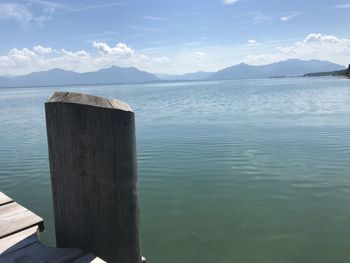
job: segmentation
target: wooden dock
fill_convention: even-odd
[[[28,263],[45,262],[66,263],[70,262],[81,263],[85,263],[90,262],[97,263],[106,262],[91,254],[87,254],[76,248],[55,248],[44,245],[39,241],[39,233],[44,230],[44,222],[42,218],[14,201],[4,193],[0,192],[0,263],[8,263],[23,262]]]

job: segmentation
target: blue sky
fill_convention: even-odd
[[[95,70],[113,65],[124,66],[132,66],[152,72],[177,74],[201,70],[212,71],[243,62],[251,64],[264,64],[290,58],[313,59],[323,59],[346,65],[350,62],[350,1],[338,0],[327,1],[303,0],[288,1],[284,0],[218,0],[196,1],[174,0],[88,1],[0,0],[0,75],[21,74],[58,67],[81,72]]]

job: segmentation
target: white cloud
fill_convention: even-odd
[[[149,16],[142,16],[143,19],[155,21],[166,21],[167,19],[161,17]]]
[[[225,4],[231,5],[236,3],[240,0],[224,0],[224,2],[223,0],[224,4]]]
[[[40,45],[33,47],[33,49],[36,53],[44,55],[49,54],[53,51],[52,50],[50,47],[44,47]]]
[[[11,69],[16,69],[20,71],[24,68],[34,60],[38,57],[37,56],[36,53],[26,48],[20,49],[14,48],[10,50],[6,56],[0,56],[0,72],[7,74],[11,73]]]
[[[246,56],[245,61],[246,63],[257,64],[265,64],[291,58],[308,59],[315,59],[326,60],[340,64],[345,65],[349,64],[350,50],[350,39],[339,38],[335,36],[312,33],[305,37],[303,41],[298,41],[291,45],[277,48],[276,52],[268,54],[262,54],[252,55]]]
[[[118,2],[105,4],[91,5],[81,5],[77,6],[48,1],[42,0],[22,0],[22,4],[18,1],[18,3],[0,3],[0,20],[15,21],[23,25],[27,25],[29,24],[42,26],[46,23],[51,20],[55,12],[59,10],[66,13],[71,12],[80,12],[98,9],[111,8],[119,6],[124,4],[124,2]]]
[[[164,63],[172,61],[167,57],[165,56],[162,57],[158,57],[152,58],[152,62],[153,61],[161,63]]]
[[[260,65],[267,64],[283,60],[287,59],[287,57],[282,56],[279,54],[259,54],[257,55],[249,55],[245,57],[243,61],[248,64],[255,65]]]
[[[135,52],[124,43],[118,43],[116,46],[112,47],[103,42],[94,42],[93,44],[93,48],[94,47],[103,53],[103,54],[116,56],[121,57],[125,57],[132,56],[134,53]]]
[[[299,15],[299,13],[291,13],[286,15],[285,15],[281,17],[280,18],[281,21],[285,22],[290,20]]]
[[[60,3],[50,1],[40,0],[23,0],[26,2],[30,4],[38,4],[44,6],[48,8],[54,8],[56,9],[63,8],[66,6]]]
[[[36,0],[34,1],[25,1],[29,4],[5,3],[0,3],[0,20],[7,21],[11,22],[14,21],[22,25],[26,25],[30,24],[39,25],[39,26],[43,25],[48,21],[50,21],[52,17],[52,13],[57,9],[56,4],[43,1]],[[36,14],[32,10],[32,4],[40,4],[42,9],[36,10]]]
[[[319,33],[317,34],[313,33],[311,34],[310,34],[305,38],[303,42],[306,43],[332,43],[334,44],[344,42],[348,43],[349,40],[347,39],[340,39],[335,36],[329,35],[324,35]]]
[[[81,72],[93,71],[96,70],[114,65],[125,67],[133,66],[143,70],[154,71],[162,65],[172,62],[167,56],[148,56],[144,54],[140,54],[135,52],[124,43],[119,43],[112,47],[105,43],[101,42],[96,42],[92,45],[100,52],[95,52],[92,54],[84,50],[72,51],[64,49],[58,50],[54,50],[50,47],[44,47],[40,45],[36,46],[31,49],[26,48],[20,49],[15,48],[10,50],[6,55],[0,57],[0,72],[3,74],[18,75],[30,73],[30,72],[46,70],[53,68],[59,68]]]
[[[80,12],[92,10],[98,9],[102,9],[111,8],[119,6],[124,5],[124,2],[117,2],[113,3],[104,4],[92,5],[82,5],[78,7],[66,7],[66,11],[69,12]]]
[[[59,68],[81,72],[93,71],[114,65],[125,67],[132,66],[146,71],[170,74],[179,74],[197,71],[213,71],[242,62],[258,65],[274,62],[291,58],[308,59],[321,59],[345,65],[349,64],[350,50],[350,39],[329,35],[312,33],[308,35],[303,39],[289,44],[278,42],[254,42],[254,39],[238,45],[198,46],[185,46],[181,48],[177,46],[157,47],[138,50],[133,49],[125,43],[118,43],[114,45],[104,42],[95,42],[91,51],[81,50],[69,50],[63,49],[57,50],[41,45],[31,48],[13,48],[0,57],[0,70],[1,74],[17,75],[54,68]],[[249,44],[254,45],[253,49]]]
[[[303,41],[294,43],[294,45],[285,47],[278,48],[285,54],[289,54],[299,56],[318,58],[323,58],[332,57],[334,58],[339,56],[348,56],[344,59],[348,59],[350,54],[350,39],[342,39],[335,36],[329,35],[318,34],[312,33],[307,36]]]
[[[68,57],[77,58],[90,57],[90,54],[87,52],[83,50],[75,52],[69,51],[64,50],[66,49],[61,49],[61,53],[65,55],[64,56]]]
[[[44,9],[41,9],[46,13],[53,13],[58,10],[62,10],[65,12],[80,12],[98,9],[112,8],[115,7],[126,4],[123,2],[118,2],[102,4],[88,5],[84,4],[80,5],[64,4],[50,1],[40,0],[21,0],[28,3],[28,5],[35,5],[40,6]]]
[[[261,12],[253,12],[249,15],[251,16],[251,21],[252,19],[253,24],[259,24],[273,19],[272,17]]]
[[[252,39],[248,41],[247,44],[248,46],[252,46],[257,44],[257,41],[253,39]]]
[[[15,60],[22,62],[23,61],[27,61],[31,59],[36,57],[37,55],[32,51],[26,48],[20,49],[14,48],[9,51],[8,55]]]
[[[340,9],[346,9],[350,8],[350,3],[346,4],[340,4],[335,6],[335,8]]]
[[[17,4],[9,3],[0,3],[0,20],[13,20],[18,22],[22,24],[24,24],[28,23],[33,20],[34,16],[25,6]]]
[[[197,51],[191,54],[192,58],[193,57],[198,61],[199,61],[205,58],[206,56],[207,58],[207,54],[203,52],[199,51]]]

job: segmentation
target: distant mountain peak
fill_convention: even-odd
[[[256,66],[250,65],[243,63],[225,68],[217,72],[208,78],[211,79],[249,79],[266,78],[280,76],[302,76],[307,73],[312,72],[332,71],[341,70],[345,68],[344,66],[336,64],[331,62],[318,60],[303,60],[295,58],[282,61],[264,65],[260,65]]]
[[[74,71],[62,69],[63,68],[53,68],[46,71],[47,72],[74,72]]]

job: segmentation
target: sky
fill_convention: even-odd
[[[81,72],[93,71],[112,66],[133,67],[153,73],[178,74],[200,71],[216,71],[235,64],[244,63],[255,65],[266,64],[292,58],[326,60],[347,66],[350,62],[350,0],[224,0],[135,0],[121,1],[102,0],[98,1],[84,0],[57,1],[43,0],[0,0],[0,75],[20,75],[55,68],[59,68]]]

